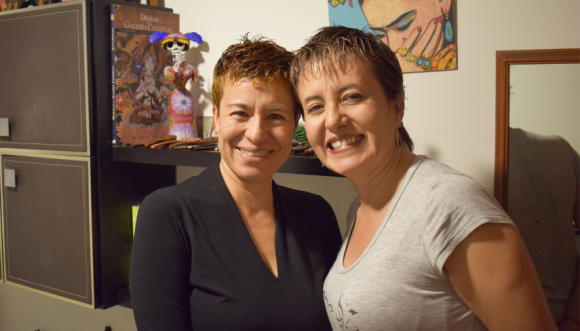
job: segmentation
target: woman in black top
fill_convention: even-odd
[[[131,283],[132,303],[137,326],[140,331],[151,330],[331,330],[326,314],[322,294],[323,281],[333,263],[341,242],[341,237],[333,211],[325,200],[315,195],[278,186],[272,180],[272,176],[286,160],[291,151],[291,141],[301,111],[289,84],[288,72],[292,54],[269,40],[258,38],[251,40],[244,37],[240,43],[231,46],[223,53],[214,70],[213,111],[219,138],[221,161],[197,176],[175,186],[159,190],[145,198],[140,208],[131,262]]]

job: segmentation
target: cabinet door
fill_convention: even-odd
[[[86,49],[85,3],[76,1],[72,3],[37,7],[0,13],[0,39],[2,43],[0,50],[0,120],[9,122],[10,128],[7,136],[0,136],[0,148],[21,148],[39,150],[52,150],[72,152],[79,152],[83,155],[89,155],[88,141],[87,116],[89,100]]]
[[[91,192],[90,157],[42,157],[2,155],[2,174],[6,169],[14,170],[16,176],[15,187],[8,187],[4,177],[2,187],[4,244],[5,282],[38,291],[86,306],[94,307]]]

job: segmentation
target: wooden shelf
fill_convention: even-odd
[[[125,147],[114,147],[113,152],[114,160],[126,162],[165,165],[186,166],[207,167],[220,160],[220,156],[219,152],[211,151],[176,150],[162,149],[153,149],[142,147],[129,148]],[[290,156],[284,165],[277,172],[286,173],[311,175],[324,176],[341,176],[322,166],[319,159],[314,156]]]

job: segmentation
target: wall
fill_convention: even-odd
[[[555,134],[567,140],[576,151],[580,151],[580,95],[580,64],[549,64],[545,65],[514,65],[510,67],[510,127],[519,128],[533,132]]]
[[[580,2],[576,0],[563,0],[553,3],[534,0],[512,0],[464,1],[458,0],[458,36],[459,70],[440,73],[405,74],[407,97],[405,123],[416,144],[418,154],[426,154],[472,176],[491,192],[493,188],[494,143],[495,135],[495,50],[580,47]],[[211,78],[213,66],[223,50],[245,32],[264,34],[289,49],[297,49],[317,28],[328,24],[327,0],[272,1],[268,0],[241,1],[223,0],[206,1],[166,0],[166,5],[181,15],[182,32],[199,32],[209,42],[201,46],[201,56],[191,52],[187,60],[198,68],[202,79],[206,81]],[[45,331],[102,331],[107,323],[116,331],[135,330],[130,310],[118,307],[104,311],[92,311],[0,283],[0,331],[31,331],[38,329]],[[340,221],[344,222],[345,211],[354,193],[344,178],[324,178],[296,175],[275,175],[279,184],[317,192],[331,202]],[[203,110],[209,116],[209,101],[207,92],[194,89],[197,111]],[[177,172],[180,180],[196,173],[201,169],[180,167]]]

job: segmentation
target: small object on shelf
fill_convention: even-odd
[[[197,133],[195,129],[193,97],[186,87],[188,81],[192,78],[194,87],[199,87],[196,69],[191,65],[185,65],[185,54],[189,50],[192,43],[201,44],[203,41],[200,35],[194,32],[183,34],[179,32],[169,34],[164,32],[154,32],[149,39],[152,45],[161,42],[162,47],[172,52],[173,65],[165,67],[164,72],[165,78],[173,82],[175,88],[171,93],[169,97],[170,112],[169,115],[169,135],[175,135],[177,141],[187,141],[197,138]]]
[[[4,10],[5,11],[18,9],[18,0],[6,0],[6,6]]]
[[[294,136],[294,140],[298,142],[307,142],[308,140],[306,133],[304,124],[303,122],[299,122],[296,128],[295,134]]]
[[[38,6],[41,6],[55,3],[60,2],[60,0],[56,1],[57,0],[38,0]]]
[[[133,238],[135,234],[136,223],[137,221],[137,216],[140,205],[141,204],[137,204],[132,206],[132,220]]]
[[[147,0],[147,5],[153,6],[164,7],[165,7],[165,0]]]
[[[23,8],[34,7],[37,5],[35,1],[33,0],[28,0],[26,1],[25,1],[21,4],[19,8]]]
[[[292,148],[292,149],[294,153],[298,152],[302,152],[310,148],[310,145],[299,145]]]
[[[214,117],[212,116],[197,116],[196,119],[196,129],[199,135],[204,139],[215,136],[215,126]]]
[[[307,140],[305,141],[297,141],[295,137],[292,143],[292,146],[291,155],[295,155],[297,153],[303,153],[306,155],[312,155],[313,151],[311,146]]]
[[[161,142],[170,141],[174,141],[176,137],[177,136],[172,135],[169,135],[165,136],[156,140],[143,144],[144,146],[148,147],[152,145],[157,144]]]
[[[195,147],[199,147],[203,146],[206,147],[211,145],[213,148],[217,142],[217,137],[212,137],[205,139],[201,139],[197,138],[197,140],[189,141],[179,141],[173,144],[169,145],[169,149],[185,149],[182,147],[188,146],[193,146],[190,148],[187,149],[195,149],[193,150],[200,149]]]
[[[175,143],[175,140],[171,140],[167,141],[164,141],[153,144],[150,145],[149,148],[154,149],[158,149],[162,148],[166,146],[168,146]]]

